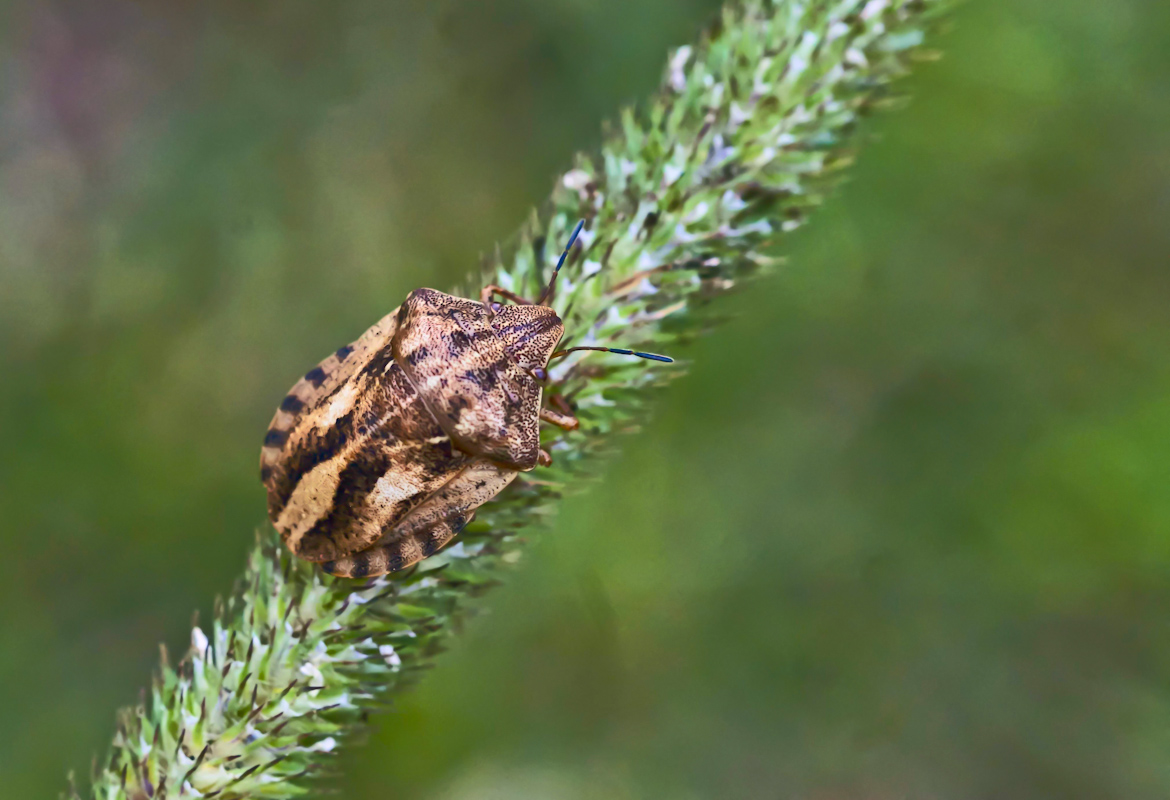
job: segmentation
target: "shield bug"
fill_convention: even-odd
[[[446,545],[474,516],[476,509],[504,489],[520,473],[552,462],[539,443],[540,421],[575,430],[579,422],[569,413],[541,407],[549,360],[577,350],[598,350],[669,362],[665,356],[615,348],[579,347],[556,351],[565,327],[548,302],[560,270],[585,221],[578,223],[541,297],[534,303],[496,285],[484,287],[479,302],[421,288],[352,343],[338,350],[305,375],[283,399],[266,434],[261,455],[261,478],[267,490],[269,516],[288,548],[300,558],[319,563],[329,574],[357,578],[380,575],[412,565]]]

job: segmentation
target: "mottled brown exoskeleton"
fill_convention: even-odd
[[[555,352],[565,328],[554,310],[543,304],[551,293],[557,275],[584,222],[577,226],[542,297],[533,304],[498,286],[484,287],[479,303],[428,289],[413,290],[402,305],[308,373],[286,395],[270,425],[261,454],[261,477],[267,489],[269,516],[291,552],[334,575],[357,578],[380,575],[412,565],[447,544],[474,516],[476,509],[506,487],[520,473],[552,462],[538,440],[541,419],[569,430],[579,426],[574,416],[541,407],[548,360],[578,349],[603,350],[669,362],[665,357],[610,348],[576,348]],[[514,300],[515,306],[492,302],[495,295]]]

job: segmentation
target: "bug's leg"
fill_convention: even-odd
[[[329,574],[339,577],[360,578],[374,577],[401,570],[414,564],[435,553],[455,537],[475,516],[473,511],[470,515],[457,514],[436,521],[429,526],[391,541],[381,543],[344,558],[322,564],[322,569]]]
[[[491,307],[493,296],[497,295],[510,300],[519,305],[528,305],[532,304],[530,301],[509,290],[503,288],[497,285],[486,285],[481,291],[481,302],[486,306]]]
[[[539,412],[539,418],[565,430],[576,430],[580,424],[578,419],[574,415],[559,412],[554,410],[542,407]]]
[[[550,397],[550,403],[554,405],[561,412],[569,416],[575,416],[575,411],[562,394],[555,394]]]
[[[546,467],[551,466],[553,462],[551,454],[542,448],[538,454],[537,462],[539,466]]]

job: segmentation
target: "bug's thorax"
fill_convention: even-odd
[[[495,312],[484,304],[424,288],[409,294],[399,313],[398,328],[392,343],[393,358],[417,389],[419,399],[459,450],[509,469],[525,471],[536,467],[539,454],[539,416],[542,388],[531,372],[547,363],[564,329],[553,309],[531,305],[502,307]]]

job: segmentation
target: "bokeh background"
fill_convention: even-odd
[[[915,98],[907,110],[877,119],[852,180],[808,227],[786,241],[787,268],[723,303],[736,320],[680,356],[694,361],[688,377],[660,394],[652,424],[624,442],[601,482],[563,504],[554,527],[421,685],[340,761],[344,798],[390,798],[1165,798],[1170,793],[1170,5],[1157,0],[980,0],[966,5],[940,44],[946,55],[901,84]],[[689,42],[717,5],[709,0],[278,0],[139,3],[128,0],[41,0],[0,4],[0,795],[51,798],[107,744],[115,708],[136,701],[164,641],[181,650],[192,613],[229,588],[265,515],[256,457],[271,410],[293,379],[422,284],[444,289],[456,282],[541,199],[574,150],[596,145],[600,121],[656,85],[667,47]]]

